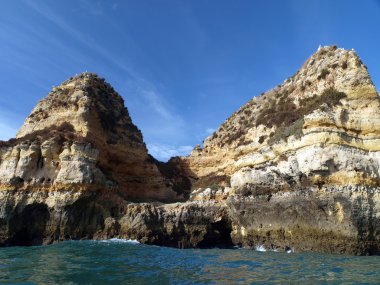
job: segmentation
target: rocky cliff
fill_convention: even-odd
[[[148,200],[152,199],[165,201],[184,200],[187,194],[175,192],[171,183],[160,171],[159,165],[149,156],[140,131],[132,122],[121,96],[117,94],[109,84],[94,74],[88,73],[83,73],[67,81],[55,88],[45,99],[41,100],[26,119],[15,139],[3,143],[1,148],[0,173],[0,188],[5,190],[46,191],[59,191],[68,189],[82,191],[98,190],[112,192],[117,191],[123,194],[126,199]]]
[[[231,235],[233,242],[247,246],[262,244],[269,248],[290,247],[300,250],[359,253],[368,252],[377,252],[380,239],[379,209],[380,205],[379,177],[380,153],[380,100],[366,68],[356,53],[332,46],[321,48],[305,62],[299,71],[275,88],[251,100],[226,120],[216,132],[205,141],[204,148],[196,147],[189,157],[183,159],[183,163],[189,175],[198,178],[193,185],[201,187],[193,195],[196,200],[208,197],[201,188],[207,188],[210,193],[229,189],[225,199],[229,209],[233,230]]]
[[[299,71],[277,87],[252,99],[226,120],[214,134],[205,140],[203,148],[197,145],[190,156],[172,159],[167,163],[160,163],[148,155],[141,133],[132,123],[121,97],[103,80],[92,74],[84,73],[65,82],[54,90],[36,106],[15,139],[0,144],[0,244],[8,245],[48,243],[66,239],[122,237],[135,238],[147,243],[183,247],[227,246],[238,245],[249,247],[263,246],[275,250],[316,251],[361,254],[379,253],[380,237],[379,209],[380,205],[379,171],[380,159],[380,101],[367,69],[355,52],[331,46],[321,48],[305,62]],[[183,201],[187,202],[167,204],[161,203]]]
[[[182,177],[179,169],[174,166],[161,164],[148,154],[140,130],[133,124],[122,99],[105,80],[91,73],[83,73],[55,87],[49,95],[38,103],[19,131],[16,138],[0,144],[0,244],[33,244],[71,237],[76,238],[93,236],[93,230],[105,227],[105,220],[108,215],[112,216],[119,206],[119,201],[184,201],[189,194],[185,187],[178,187],[187,183],[187,177]],[[101,201],[99,197],[108,197]]]

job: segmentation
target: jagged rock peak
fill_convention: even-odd
[[[127,109],[125,108],[123,98],[114,90],[112,86],[103,79],[94,73],[85,72],[64,81],[60,86],[54,87],[47,97],[41,100],[26,119],[24,124],[20,129],[17,135],[17,139],[37,131],[55,128],[68,123],[72,125],[76,134],[85,137],[94,138],[97,140],[105,139],[115,141],[133,142],[143,144],[142,134],[132,122]]]
[[[18,133],[16,139],[12,139],[6,142],[0,142],[0,189],[10,190],[19,189],[38,191],[44,189],[51,191],[58,191],[74,190],[78,192],[99,191],[117,191],[123,194],[123,199],[173,201],[184,200],[189,190],[189,186],[185,189],[180,187],[182,180],[186,181],[186,177],[182,177],[178,171],[173,174],[172,167],[159,164],[149,156],[140,131],[132,122],[121,96],[103,79],[94,74],[85,72],[72,77],[53,89],[48,96],[40,101],[27,118]]]
[[[196,190],[191,193],[192,200],[226,199],[231,219],[231,237],[234,243],[245,245],[259,244],[269,248],[284,242],[295,241],[290,247],[305,250],[314,250],[319,247],[324,251],[368,254],[380,252],[379,221],[380,197],[380,99],[365,66],[355,52],[330,46],[321,48],[304,63],[298,72],[273,89],[251,100],[226,120],[220,128],[204,142],[204,149],[196,147],[190,156],[183,158],[186,172],[197,178],[193,186]]]
[[[102,87],[110,90],[108,91],[115,92],[113,88],[105,79],[101,77],[97,74],[92,72],[86,72],[88,71],[77,74],[74,76],[63,82],[62,82],[61,86],[73,84],[79,89],[84,89],[92,84],[97,83],[101,85],[105,85]]]
[[[332,99],[332,105],[337,104],[345,97],[351,100],[369,98],[377,98],[378,95],[366,67],[354,50],[347,50],[333,46],[324,46],[319,48],[302,66],[295,74],[287,79],[281,84],[259,96],[254,97],[226,120],[217,131],[205,140],[204,146],[211,152],[213,148],[236,147],[250,141],[262,132],[261,128],[265,127],[273,132],[281,125],[294,123],[300,118],[318,108],[322,104]],[[193,153],[197,155],[199,149]]]

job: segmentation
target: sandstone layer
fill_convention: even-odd
[[[140,131],[132,122],[121,96],[117,94],[109,84],[94,74],[88,73],[83,73],[67,81],[55,88],[45,99],[41,100],[26,119],[24,124],[18,132],[16,139],[3,143],[0,153],[0,189],[6,190],[29,191],[65,191],[69,189],[82,191],[102,191],[119,192],[127,199],[172,201],[185,199],[187,194],[175,192],[172,183],[160,170],[160,166],[148,153]]]
[[[205,140],[203,147],[197,146],[189,157],[173,158],[167,163],[158,162],[148,154],[140,132],[132,122],[121,97],[102,79],[93,74],[85,73],[68,80],[54,90],[35,107],[15,139],[0,144],[0,244],[11,245],[48,243],[68,239],[100,239],[116,237],[137,239],[145,243],[183,247],[231,246],[236,245],[252,248],[260,246],[275,250],[313,251],[360,254],[379,254],[380,236],[380,171],[380,100],[366,67],[355,52],[331,46],[319,48],[294,75],[275,88],[252,99],[226,120],[214,134]]]
[[[299,71],[275,88],[251,100],[225,121],[215,133],[204,141],[204,148],[196,147],[189,157],[182,159],[189,175],[197,178],[194,185],[215,190],[229,188],[227,200],[233,230],[231,235],[233,242],[247,246],[264,245],[269,248],[289,247],[302,251],[309,250],[357,254],[378,252],[380,239],[379,211],[380,207],[379,171],[380,161],[380,100],[366,67],[354,51],[348,51],[333,46],[321,48],[305,62]],[[202,200],[202,189],[197,189],[197,196]]]
[[[45,99],[41,100],[26,119],[16,138],[0,144],[0,244],[35,244],[73,237],[79,238],[92,237],[94,233],[86,226],[103,227],[107,217],[97,211],[102,211],[100,206],[95,206],[99,195],[109,197],[110,201],[154,201],[169,202],[182,201],[187,200],[189,187],[181,187],[189,184],[188,180],[175,165],[163,164],[157,161],[148,154],[140,130],[133,124],[122,99],[105,80],[92,73],[83,73],[64,82],[53,90]],[[109,214],[119,205],[104,201],[109,208],[104,208]],[[81,234],[77,235],[75,222],[82,226]]]

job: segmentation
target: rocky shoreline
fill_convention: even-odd
[[[251,248],[262,246],[268,249],[278,251],[286,251],[291,248],[295,252],[311,251],[347,254],[379,254],[378,243],[376,239],[379,223],[376,217],[375,202],[380,196],[380,190],[374,191],[364,187],[360,189],[313,189],[267,195],[234,196],[224,201],[211,200],[170,203],[151,202],[139,203],[128,202],[120,196],[107,192],[78,193],[72,192],[33,192],[1,193],[1,199],[7,206],[10,212],[2,214],[9,216],[9,225],[6,233],[2,232],[1,238],[3,246],[48,244],[68,240],[95,239],[101,240],[113,238],[134,239],[142,243],[183,248],[231,247],[236,246]]]
[[[275,88],[251,100],[226,120],[216,132],[205,140],[203,147],[197,145],[190,156],[173,158],[166,163],[159,162],[149,155],[140,131],[133,123],[121,97],[105,80],[92,73],[83,73],[64,82],[37,104],[14,139],[0,143],[0,246],[51,244],[65,240],[122,238],[135,239],[143,243],[183,248],[231,247],[238,246],[253,248],[259,246],[278,251],[309,251],[363,255],[380,253],[380,99],[365,66],[354,52],[332,46],[321,48],[309,58],[297,73]]]

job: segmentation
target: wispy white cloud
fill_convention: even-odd
[[[44,90],[48,91],[45,71],[57,70],[61,72],[66,68],[60,60],[64,58],[65,62],[74,63],[83,66],[88,64],[91,60],[87,53],[73,47],[71,43],[63,40],[58,36],[42,26],[30,25],[19,25],[14,21],[0,21],[0,37],[3,41],[1,47],[0,61],[19,70],[23,70],[32,76],[23,77],[23,80],[30,80],[31,84],[35,85]],[[56,58],[47,56],[36,56],[36,48],[42,54],[53,51],[64,56]],[[68,75],[72,75],[68,68]],[[34,68],[38,64],[40,68]]]
[[[127,105],[132,107],[130,110],[132,117],[142,131],[147,143],[157,142],[162,143],[175,141],[179,145],[183,143],[179,142],[186,136],[186,132],[187,126],[181,114],[166,99],[165,88],[159,84],[162,90],[158,90],[156,86],[150,82],[143,80],[128,80],[126,83],[127,92]]]
[[[59,14],[49,7],[39,2],[28,0],[25,2],[33,9],[72,37],[78,42],[97,53],[106,59],[106,60],[122,70],[130,77],[128,84],[134,85],[135,90],[145,101],[149,101],[149,105],[158,113],[167,119],[174,119],[178,121],[179,118],[175,116],[170,112],[165,102],[155,89],[155,85],[147,80],[135,70],[125,65],[125,61],[115,57],[113,53],[99,44],[90,36],[81,32],[80,30],[73,26],[64,18],[59,15]],[[102,10],[102,3],[98,0],[93,8],[94,10]],[[92,2],[86,0],[82,0],[81,3],[86,7],[92,6]],[[131,43],[131,38],[127,40]]]
[[[142,97],[151,108],[158,114],[164,118],[168,120],[181,120],[178,116],[174,115],[169,109],[169,108],[163,99],[163,97],[161,96],[156,92],[152,90],[142,90],[141,89],[140,94]]]
[[[189,154],[193,148],[192,146],[188,146],[186,145],[177,147],[172,145],[158,144],[148,144],[147,146],[151,155],[157,159],[161,161],[166,161],[170,158],[176,156],[185,156]]]
[[[70,24],[66,19],[62,17],[52,9],[45,5],[40,2],[30,1],[32,0],[26,0],[27,5],[46,19],[54,24],[65,32],[78,42],[85,46],[89,49],[94,51],[100,55],[108,61],[125,72],[130,76],[135,78],[138,80],[143,78],[133,70],[124,65],[122,60],[114,56],[111,52],[104,48],[99,44],[90,36],[81,32],[81,31]]]
[[[135,110],[130,110],[137,124],[142,130],[145,138],[148,143],[148,147],[152,153],[156,153],[159,159],[166,159],[173,155],[183,153],[185,148],[181,147],[178,150],[172,146],[162,145],[154,145],[151,150],[149,142],[179,141],[178,139],[184,137],[185,123],[180,114],[171,105],[165,98],[160,83],[148,80],[130,65],[130,60],[116,56],[113,52],[101,43],[98,42],[87,33],[83,32],[71,22],[50,6],[44,2],[39,2],[30,0],[26,0],[28,6],[73,39],[76,43],[97,54],[99,58],[104,59],[117,70],[122,71],[126,86],[126,94],[130,96],[127,103],[129,107],[133,106]],[[84,9],[90,13],[99,15],[99,17],[113,27],[120,35],[125,40],[138,51],[137,44],[117,25],[108,17],[106,13],[101,13],[105,5],[99,2],[91,8],[92,2],[85,0],[81,0],[79,9]],[[112,5],[107,8],[113,8]]]

